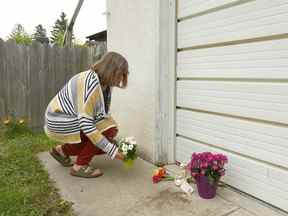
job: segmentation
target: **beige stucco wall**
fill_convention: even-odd
[[[156,61],[157,57],[157,18],[158,8],[157,1],[153,0],[127,0],[123,1],[117,0],[107,0],[107,21],[108,37],[107,41],[108,47],[108,51],[115,51],[120,53],[128,59],[130,71],[128,88],[124,90],[116,89],[113,90],[111,110],[113,116],[120,125],[120,135],[125,136],[135,136],[138,142],[141,155],[146,159],[153,160],[153,147],[155,139],[155,112],[156,110],[155,105],[156,95],[155,82],[157,63]]]

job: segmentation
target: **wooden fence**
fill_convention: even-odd
[[[28,120],[30,126],[34,129],[38,129],[43,127],[44,115],[46,108],[49,102],[67,81],[75,74],[88,69],[90,65],[99,59],[106,51],[106,43],[100,43],[95,46],[87,48],[62,48],[54,46],[45,45],[35,42],[30,46],[18,45],[13,41],[4,41],[0,39],[0,116],[2,120],[12,114],[18,117],[22,117]]]

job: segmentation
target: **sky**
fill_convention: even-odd
[[[34,33],[35,28],[38,24],[42,24],[44,28],[46,28],[48,36],[51,36],[50,32],[57,18],[59,18],[62,11],[66,13],[69,21],[71,18],[78,2],[78,0],[2,0],[0,8],[0,38],[6,40],[16,23],[22,24],[27,32],[30,34]],[[106,11],[106,0],[84,0],[84,2],[79,13],[75,24],[74,25],[74,34],[77,40],[84,42],[86,40],[85,37],[106,29],[106,16],[102,14]]]

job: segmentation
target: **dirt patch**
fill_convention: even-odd
[[[132,207],[128,210],[127,215],[140,216],[163,216],[161,215],[170,216],[174,215],[189,216],[193,215],[202,216],[222,215],[236,208],[231,203],[227,202],[219,197],[212,200],[205,200],[201,199],[198,195],[194,194],[191,196],[184,193],[180,191],[170,189],[166,189],[153,196],[147,196],[144,200],[140,200]]]
[[[165,190],[160,192],[158,196],[152,197],[149,199],[144,203],[142,203],[148,207],[155,204],[156,203],[159,208],[163,207],[165,205],[174,205],[175,203],[182,204],[188,204],[192,201],[187,198],[187,195],[182,192],[175,192],[171,191],[168,189]]]

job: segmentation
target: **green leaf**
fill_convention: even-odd
[[[210,185],[214,185],[215,184],[215,180],[211,174],[209,172],[208,177],[208,181]]]

